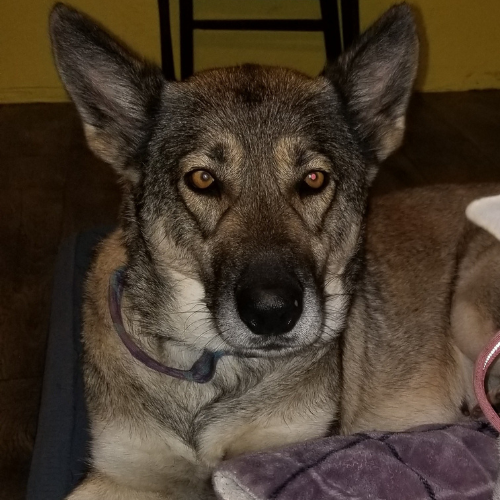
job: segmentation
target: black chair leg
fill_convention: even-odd
[[[327,61],[330,62],[334,61],[340,54],[342,50],[340,31],[340,27],[339,14],[336,0],[320,0],[320,4],[323,27],[324,38],[326,57]]]
[[[193,13],[193,0],[179,0],[180,18],[180,33],[181,55],[181,79],[184,80],[193,74],[194,70],[194,44]]]
[[[343,44],[343,50],[346,50],[359,35],[360,34],[359,17],[359,4],[358,0],[341,0],[342,20]]]
[[[160,26],[161,63],[164,76],[169,80],[175,80],[175,76],[172,44],[170,22],[169,0],[158,0],[158,6]]]

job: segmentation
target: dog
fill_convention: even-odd
[[[498,289],[495,285],[500,249],[495,239],[466,221],[465,208],[471,200],[500,191],[500,186],[411,190],[369,201],[369,190],[380,163],[402,143],[405,115],[417,67],[418,43],[411,11],[405,4],[391,8],[317,79],[290,70],[252,65],[201,72],[183,82],[166,81],[158,68],[139,59],[87,17],[63,5],[56,5],[49,20],[53,50],[60,76],[78,110],[90,148],[118,171],[124,193],[119,228],[99,246],[86,286],[83,335],[85,387],[92,435],[90,472],[84,481],[67,497],[72,500],[104,498],[126,500],[215,498],[210,482],[211,472],[221,461],[243,453],[277,447],[337,432],[348,433],[374,429],[401,430],[417,424],[459,421],[475,403],[472,386],[473,361],[498,321]]]

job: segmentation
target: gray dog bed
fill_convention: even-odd
[[[27,500],[62,500],[82,478],[86,471],[88,439],[88,429],[83,392],[83,383],[80,360],[81,354],[81,310],[84,279],[90,264],[95,246],[112,228],[103,228],[79,234],[68,241],[61,247],[55,271],[52,300],[51,318],[46,359],[42,397],[38,426],[28,485]]]

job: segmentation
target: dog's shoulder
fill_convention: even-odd
[[[108,294],[109,282],[111,274],[118,268],[125,265],[126,259],[125,248],[122,241],[123,235],[122,230],[116,230],[99,243],[96,249],[94,260],[86,280],[85,289],[85,299],[83,307],[84,325],[93,324],[94,320],[102,321],[104,328],[110,328],[112,324],[108,309]],[[84,328],[84,334],[86,339],[99,331],[94,328]]]

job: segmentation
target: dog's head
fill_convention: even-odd
[[[51,36],[59,73],[82,118],[89,145],[96,154],[114,166],[124,182],[124,205],[122,221],[129,261],[127,278],[132,302],[145,327],[153,333],[193,346],[232,350],[251,355],[277,355],[334,337],[343,329],[353,290],[368,188],[376,172],[377,165],[400,144],[404,130],[405,114],[416,70],[418,45],[412,15],[405,4],[391,9],[321,76],[313,79],[291,70],[251,65],[203,72],[181,83],[166,81],[157,67],[142,62],[85,16],[58,4],[51,15]]]

